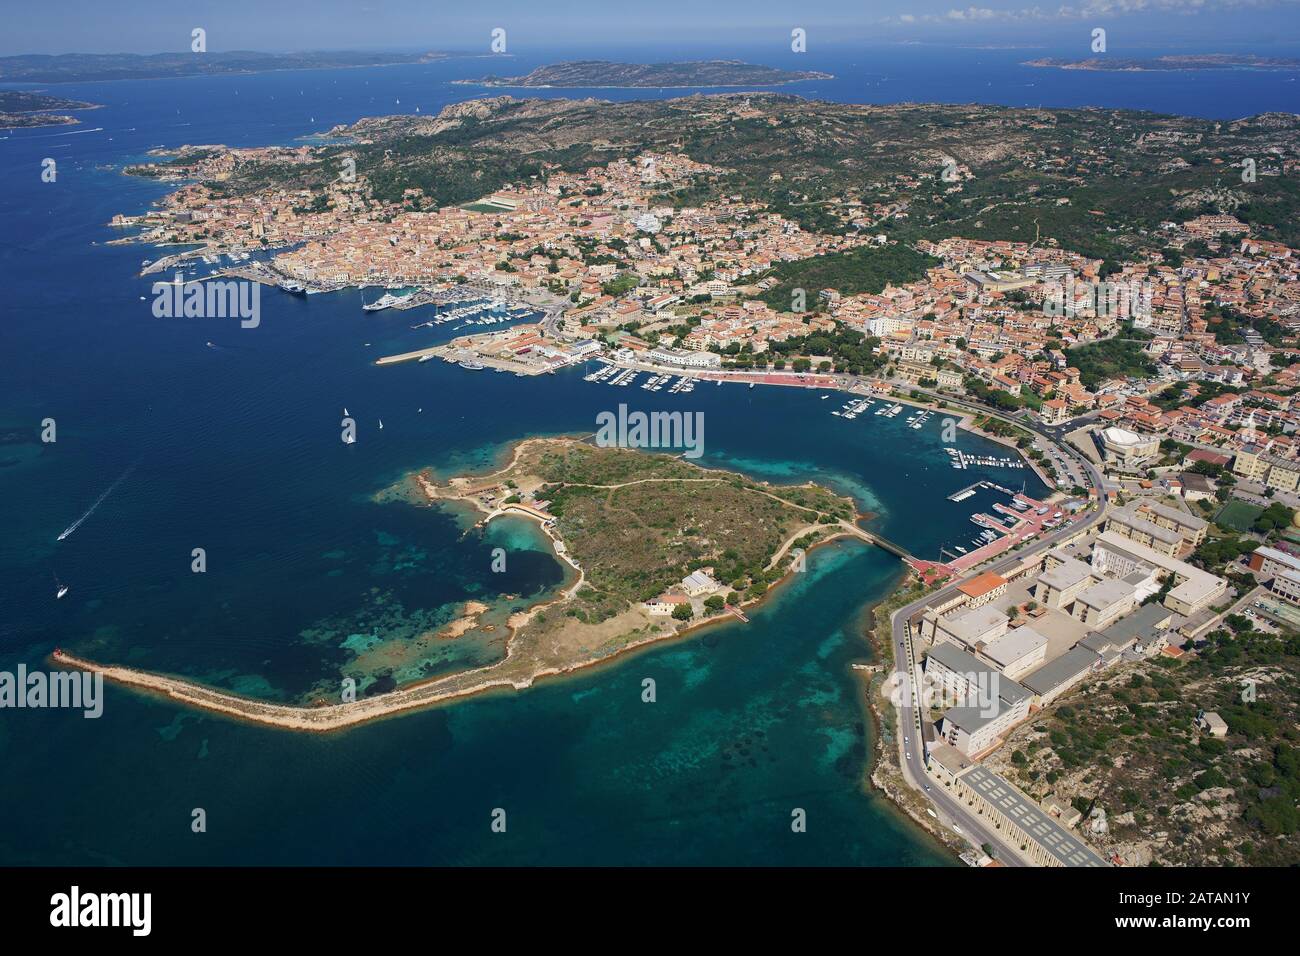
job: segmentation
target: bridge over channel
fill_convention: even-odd
[[[839,523],[845,530],[866,542],[881,548],[905,561],[913,560],[914,556],[903,547],[876,533],[867,531],[853,523],[843,521]]]

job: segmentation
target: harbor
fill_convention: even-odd
[[[430,306],[435,308],[435,317],[409,326],[412,331],[464,320],[457,329],[475,326],[491,326],[533,318],[552,318],[557,314],[554,308],[511,297],[498,288],[481,283],[447,283],[434,286],[406,286],[387,288],[378,298],[362,304],[362,312],[371,314],[389,310],[404,311]],[[307,281],[282,272],[271,262],[253,258],[248,251],[234,251],[226,254],[232,264],[207,275],[188,274],[186,278],[194,281],[231,278],[254,282],[295,295],[314,295],[339,292],[349,288],[359,288],[364,296],[369,286]],[[210,266],[218,265],[222,255],[196,249],[142,263],[141,275],[194,267],[200,261]]]
[[[381,357],[373,363],[378,366],[387,366],[411,361],[426,362],[436,358],[472,371],[487,369],[502,372],[510,372],[520,376],[531,376],[553,372],[553,367],[536,362],[527,362],[506,358],[485,355],[475,350],[445,345],[436,345],[407,352]]]
[[[972,537],[960,539],[959,543],[948,543],[939,548],[941,561],[913,560],[908,563],[928,580],[959,574],[1036,537],[1040,534],[1054,530],[1067,520],[1064,506],[1035,499],[1021,491],[1016,491],[986,479],[971,484],[946,496],[949,502],[962,503],[981,493],[991,492],[1007,496],[1008,502],[994,501],[984,509],[971,513],[967,520],[978,529]]]
[[[948,447],[944,450],[949,455],[951,467],[958,470],[964,470],[973,466],[1018,469],[1025,468],[1024,460],[1018,456],[974,455],[969,455],[959,449],[952,447]]]
[[[605,364],[595,371],[583,376],[585,382],[608,384],[623,387],[630,387],[637,382],[641,373],[635,369],[624,369],[612,364]],[[674,374],[652,374],[639,385],[644,390],[658,392],[666,388],[669,394],[688,394],[694,390],[697,381],[692,377],[681,375],[673,382]]]

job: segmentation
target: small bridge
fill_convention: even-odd
[[[868,543],[879,547],[905,561],[913,560],[913,555],[901,546],[873,532],[869,532],[850,522],[841,521],[840,526],[845,530],[853,534]]]

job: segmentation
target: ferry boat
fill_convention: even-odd
[[[305,295],[307,291],[306,285],[299,281],[290,279],[285,279],[278,282],[278,287],[282,290],[290,294]]]
[[[480,370],[485,367],[480,363],[472,361],[462,361],[458,363],[462,368],[470,370]]]

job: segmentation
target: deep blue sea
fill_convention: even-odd
[[[500,639],[446,642],[426,653],[408,653],[415,635],[446,622],[464,600],[531,602],[560,584],[561,568],[526,524],[467,534],[455,515],[373,497],[413,468],[484,469],[522,436],[593,431],[596,413],[618,405],[704,412],[706,463],[780,482],[823,481],[854,495],[876,529],[924,556],[970,539],[986,493],[955,505],[944,496],[981,477],[1040,492],[1029,470],[953,471],[940,447],[938,417],[920,432],[873,414],[843,422],[817,392],[704,385],[687,397],[585,383],[579,370],[529,380],[426,362],[380,369],[372,359],[451,336],[451,326],[411,331],[421,312],[362,313],[360,291],[300,298],[267,291],[258,329],[241,329],[233,319],[155,319],[141,261],[159,250],[111,245],[110,216],[144,210],[166,187],[121,175],[121,167],[157,145],[286,143],[371,114],[436,110],[482,92],[447,81],[488,72],[521,72],[564,57],[563,50],[498,63],[469,59],[422,66],[68,85],[54,91],[103,104],[75,128],[0,133],[0,503],[0,669],[40,665],[53,647],[188,676],[265,699],[297,700],[363,654],[397,650],[396,681],[494,659]],[[383,863],[940,864],[948,857],[865,788],[869,732],[853,661],[868,658],[863,613],[898,582],[899,562],[857,542],[825,547],[746,624],[729,625],[522,693],[494,695],[322,737],[251,727],[110,687],[100,720],[70,712],[0,711],[0,864]],[[818,57],[718,51],[759,61],[835,72],[837,79],[788,87],[787,91],[846,101],[926,100],[1133,107],[1220,117],[1296,106],[1286,74],[1077,74],[1018,67],[1026,53],[888,48]],[[338,441],[345,406],[361,425],[356,445]],[[489,813],[500,806],[509,814],[508,834],[490,834]],[[490,551],[508,547],[508,573],[490,574]],[[791,808],[808,810],[808,833],[790,833]],[[641,703],[641,679],[657,678],[658,703]],[[208,833],[190,832],[193,808],[207,810]],[[190,572],[192,549],[206,549],[207,573]],[[41,160],[57,159],[57,182],[41,182]],[[57,443],[38,441],[45,418],[56,420]],[[600,91],[607,98],[658,95],[655,91]],[[1000,448],[963,434],[966,451]],[[55,578],[72,590],[55,602]]]

